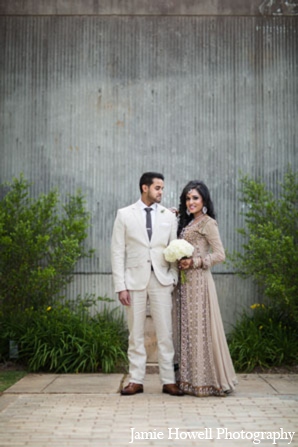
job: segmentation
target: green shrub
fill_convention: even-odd
[[[274,307],[268,307],[263,304],[256,304],[251,306],[253,313],[245,312],[240,319],[235,325],[228,337],[228,342],[231,355],[236,371],[241,372],[251,372],[256,367],[260,367],[264,369],[273,366],[298,364],[298,330],[297,325],[294,319],[288,319]]]
[[[36,310],[32,308],[4,318],[0,322],[3,329],[0,336],[3,358],[7,353],[9,340],[14,340],[18,345],[20,362],[27,366],[28,370],[33,372],[41,371],[60,373],[94,372],[101,371],[107,373],[126,365],[127,331],[123,315],[118,309],[110,310],[105,308],[103,312],[90,317],[87,307],[82,302],[75,306],[72,304],[49,306],[45,309]]]
[[[244,312],[228,337],[228,341],[231,354],[235,367],[239,371],[251,372],[257,366],[262,368],[297,363],[298,359],[298,208],[298,173],[293,173],[290,167],[281,186],[281,193],[279,197],[267,190],[264,184],[254,181],[246,176],[241,179],[241,189],[246,227],[238,231],[244,238],[243,251],[228,256],[242,277],[252,277],[259,286],[264,304],[252,305],[253,313]]]
[[[298,173],[293,173],[290,168],[285,176],[284,181],[281,185],[281,197],[275,197],[272,192],[267,190],[264,184],[251,180],[246,176],[241,179],[241,186],[242,200],[245,206],[244,212],[246,227],[239,230],[244,238],[243,249],[241,253],[235,253],[230,258],[240,275],[244,277],[252,277],[259,285],[265,297],[269,299],[271,304],[282,309],[282,313],[287,313],[290,318],[294,317],[298,323],[298,185]]]
[[[29,197],[29,184],[21,175],[19,179],[13,179],[12,183],[1,185],[0,193],[3,197],[0,202],[0,310],[7,313],[23,310],[30,307],[36,309],[53,303],[54,297],[71,281],[75,265],[80,258],[92,255],[92,250],[86,250],[83,243],[86,237],[89,223],[89,215],[84,208],[84,199],[80,192],[73,196],[68,196],[68,201],[65,205],[61,205],[57,190],[52,191],[35,199]]]

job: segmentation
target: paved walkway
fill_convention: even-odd
[[[162,394],[158,376],[154,374],[148,374],[144,385],[145,393],[129,397],[120,396],[119,391],[122,384],[127,382],[127,378],[119,374],[82,374],[74,375],[30,374],[22,379],[0,396],[0,447],[58,447],[161,446],[242,447],[258,445],[262,446],[298,446],[298,375],[238,375],[239,383],[236,394],[226,397],[196,398],[191,396],[175,397]]]

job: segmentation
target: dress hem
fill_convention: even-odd
[[[186,394],[192,395],[196,397],[208,397],[212,396],[221,397],[226,397],[227,393],[227,391],[225,391],[221,388],[217,388],[217,387],[211,385],[209,386],[194,386],[189,383],[185,382],[180,382],[178,385],[181,390]],[[230,392],[232,392],[232,390],[227,390]]]

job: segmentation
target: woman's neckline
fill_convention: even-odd
[[[207,214],[202,214],[200,215],[196,218],[192,219],[189,223],[188,226],[191,226],[202,221],[203,221],[203,220],[206,215]]]

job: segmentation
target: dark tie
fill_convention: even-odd
[[[146,215],[146,227],[149,239],[149,241],[151,240],[152,232],[152,225],[151,214],[150,214],[153,209],[149,207],[147,207],[146,209],[145,207]]]

